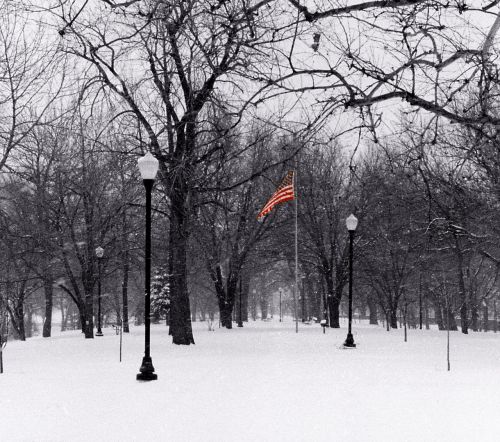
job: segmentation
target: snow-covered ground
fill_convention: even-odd
[[[119,338],[112,329],[103,329],[105,337],[85,340],[79,332],[56,333],[50,340],[36,337],[24,342],[9,342],[4,353],[4,374],[0,375],[0,441],[108,441],[228,442],[239,441],[343,441],[384,442],[435,441],[500,442],[500,333],[451,333],[451,372],[446,368],[446,332],[410,330],[408,342],[404,343],[402,330],[387,332],[381,327],[355,323],[353,332],[358,348],[346,351],[340,347],[346,336],[345,327],[323,333],[319,325],[301,325],[297,335],[292,320],[285,322],[250,322],[242,329],[209,331],[205,323],[194,323],[196,346],[172,346],[164,325],[152,326],[152,358],[159,380],[146,383],[136,381],[144,346],[143,327],[133,328],[131,334],[123,336],[123,361],[119,363]]]

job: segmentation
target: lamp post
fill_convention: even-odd
[[[346,220],[346,225],[349,232],[349,293],[348,316],[348,332],[346,340],[343,346],[352,348],[356,347],[353,337],[352,332],[352,298],[353,276],[353,244],[354,234],[357,228],[358,220],[352,213]]]
[[[280,286],[279,291],[279,322],[282,322],[282,289]]]
[[[101,327],[101,273],[102,263],[101,265],[103,254],[104,256],[104,249],[101,247],[97,247],[95,250],[96,255],[98,259],[98,324],[97,329],[96,336],[103,336],[102,330]]]
[[[154,373],[154,368],[150,354],[150,290],[151,268],[151,195],[154,182],[159,166],[158,160],[149,152],[138,160],[138,164],[145,188],[146,192],[146,199],[145,252],[145,345],[145,352],[140,369],[140,373],[136,377],[137,380],[145,381],[156,380],[158,375]]]

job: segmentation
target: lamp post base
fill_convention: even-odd
[[[347,336],[346,340],[343,345],[344,347],[355,348],[356,346],[356,344],[354,342],[353,336],[350,332]]]
[[[146,355],[143,359],[139,374],[137,374],[136,379],[140,381],[146,381],[157,380],[158,376],[154,372],[154,368],[153,366],[151,357],[146,357]]]

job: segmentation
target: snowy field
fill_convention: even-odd
[[[205,323],[194,323],[196,345],[188,347],[172,346],[164,325],[152,326],[151,353],[158,380],[146,383],[136,381],[144,346],[143,327],[132,328],[132,334],[123,336],[123,361],[119,363],[119,338],[112,329],[103,329],[104,337],[86,341],[79,332],[56,333],[50,340],[36,337],[24,342],[9,341],[4,354],[4,374],[0,375],[0,442],[21,441],[165,441],[169,442],[298,441],[368,442],[447,441],[500,441],[500,333],[472,333],[467,337],[456,331],[451,334],[451,372],[446,371],[446,332],[409,330],[408,342],[404,343],[402,330],[387,332],[381,327],[355,323],[353,329],[357,348],[353,350],[340,349],[347,333],[345,327],[323,333],[319,325],[301,325],[296,335],[293,321],[283,322],[251,322],[241,329],[209,331]]]

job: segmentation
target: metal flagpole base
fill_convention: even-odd
[[[153,366],[151,357],[146,357],[146,355],[143,359],[139,374],[137,374],[136,379],[140,381],[146,381],[157,380],[158,376],[154,372],[154,368]]]

